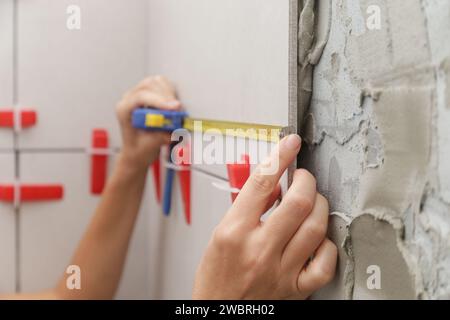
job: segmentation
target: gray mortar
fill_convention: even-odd
[[[319,0],[300,1],[299,46],[299,121],[302,125],[301,132],[307,145],[302,151],[300,165],[316,174],[319,191],[328,197],[331,210],[346,218],[346,222],[330,219],[330,236],[338,245],[340,254],[338,274],[333,283],[313,297],[342,299],[357,298],[375,299],[380,298],[416,298],[445,299],[450,297],[450,40],[450,1],[444,0]],[[381,267],[383,289],[368,290],[365,281],[370,276],[364,272],[368,261]],[[381,10],[382,30],[367,30],[365,23],[367,17],[366,10],[369,5],[378,5]]]

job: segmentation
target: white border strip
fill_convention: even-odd
[[[213,182],[211,183],[216,189],[220,189],[219,190],[231,193],[238,193],[241,191],[240,189],[231,187],[227,184],[225,183]]]
[[[168,162],[166,161],[162,163],[165,168],[171,169],[177,171],[189,171],[192,169],[188,166],[179,166]]]
[[[87,154],[92,155],[103,155],[108,156],[117,154],[116,153],[116,151],[112,149],[104,148],[86,148],[85,151]]]

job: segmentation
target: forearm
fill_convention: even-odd
[[[80,243],[71,263],[80,267],[81,273],[81,290],[68,290],[66,284],[67,274],[64,275],[55,290],[55,295],[64,299],[108,299],[113,298],[119,283],[127,253],[128,246],[139,209],[145,184],[147,169],[132,168],[120,155],[114,172],[108,182],[99,205],[96,210],[89,226]]]
[[[70,264],[79,266],[81,271],[81,289],[69,290],[66,285],[67,273],[63,276],[55,288],[43,292],[18,294],[0,296],[0,299],[112,299],[119,283],[126,257],[128,246],[139,209],[145,185],[147,169],[135,167],[126,162],[123,156],[119,156],[115,169],[107,184],[99,204],[94,214],[90,224],[79,245]]]
[[[83,237],[76,251],[71,264],[79,267],[81,274],[81,289],[68,290],[66,282],[69,275],[65,274],[55,288],[41,293],[0,296],[0,299],[108,299],[113,298],[118,286],[124,265],[129,243],[141,202],[149,165],[158,158],[161,146],[170,144],[170,134],[165,132],[148,132],[134,128],[131,121],[133,111],[143,105],[166,110],[177,110],[181,109],[181,103],[176,99],[175,90],[168,80],[160,76],[148,77],[126,93],[116,107],[116,111],[121,129],[124,148],[118,160],[114,172],[108,182],[99,205],[86,232]]]

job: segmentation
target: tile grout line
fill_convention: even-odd
[[[19,102],[18,99],[18,32],[18,0],[13,0],[13,107],[17,110]],[[16,205],[14,208],[15,220],[15,244],[16,248],[15,253],[15,290],[17,294],[21,291],[20,270],[20,265],[21,261],[20,257],[21,253],[20,247],[21,243],[20,238],[20,221],[21,223],[20,214],[20,206]],[[15,165],[15,177],[16,183],[20,178],[20,154],[18,148],[18,133],[14,129],[13,136],[14,163]],[[19,112],[16,112],[16,114],[16,119]],[[19,122],[19,119],[14,120]]]

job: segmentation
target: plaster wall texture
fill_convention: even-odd
[[[330,237],[339,247],[340,255],[337,276],[333,283],[315,295],[316,298],[363,299],[394,298],[407,299],[422,298],[437,299],[450,298],[450,35],[450,2],[446,0],[320,0],[300,1],[299,46],[299,118],[303,138],[307,145],[300,157],[300,166],[310,169],[317,177],[319,191],[328,197],[332,213],[330,221]],[[372,15],[368,8],[375,5],[380,11],[380,29],[370,30],[366,22]],[[371,285],[373,266],[380,268],[380,286],[374,289]]]

